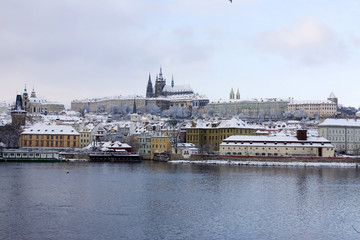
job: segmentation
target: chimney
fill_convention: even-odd
[[[297,139],[300,140],[307,140],[307,130],[297,130]]]

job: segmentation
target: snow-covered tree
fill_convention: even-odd
[[[299,119],[306,118],[308,114],[307,114],[306,110],[302,108],[303,109],[297,110],[295,111],[294,116],[295,117]]]
[[[122,105],[121,109],[121,113],[124,115],[125,115],[129,114],[132,110],[131,106],[129,104],[126,104]]]
[[[91,110],[90,106],[86,105],[87,106],[83,106],[79,111],[81,116],[84,117],[85,117],[86,112],[87,113],[90,113],[91,111]]]
[[[265,111],[261,109],[258,114],[258,119],[259,121],[263,121],[265,118]]]
[[[149,104],[145,106],[145,112],[148,113],[152,114],[153,115],[160,115],[161,113],[161,108],[154,104]]]
[[[104,113],[105,109],[105,106],[101,104],[97,104],[96,109],[97,114],[100,114]]]
[[[108,107],[108,113],[112,114],[113,115],[119,114],[120,112],[120,108],[119,106],[110,104]]]
[[[208,112],[207,113],[208,116],[213,117],[214,113],[215,112],[213,108],[209,108]]]
[[[224,117],[227,115],[227,112],[225,108],[223,107],[222,109],[221,107],[220,114],[223,118]]]
[[[277,112],[273,109],[271,109],[269,113],[269,116],[271,120],[279,118],[278,117],[278,112]]]

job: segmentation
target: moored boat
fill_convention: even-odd
[[[7,162],[13,162],[18,161],[22,162],[43,161],[49,162],[56,161],[62,161],[62,160],[59,156],[59,152],[55,151],[45,150],[38,150],[16,149],[2,149],[1,154],[0,161]]]

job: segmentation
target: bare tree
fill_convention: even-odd
[[[14,125],[8,124],[9,125],[1,126],[0,127],[0,142],[3,142],[7,147],[8,148],[18,148],[19,146],[19,144],[21,129],[18,125]]]
[[[132,148],[132,152],[137,152],[139,147],[139,141],[137,136],[128,136],[125,138],[125,142],[131,146]]]

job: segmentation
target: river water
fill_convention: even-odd
[[[360,170],[355,168],[305,167],[275,167],[206,165],[161,163],[119,164],[71,162],[63,163],[0,163],[0,239],[186,239],[360,239],[360,203]]]

